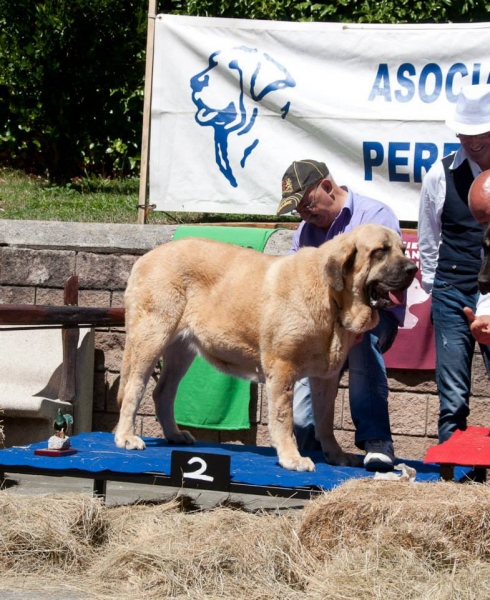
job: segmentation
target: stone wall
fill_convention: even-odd
[[[171,241],[176,226],[89,224],[0,220],[0,304],[63,305],[63,285],[72,274],[79,276],[79,306],[118,307],[123,305],[123,291],[132,266],[139,256],[159,244]],[[423,459],[428,447],[436,443],[437,429],[438,401],[433,371],[410,371],[389,369],[390,415],[397,457]],[[121,328],[97,328],[96,333],[93,430],[112,431],[118,421],[117,390],[125,333]],[[252,426],[250,430],[230,431],[192,430],[198,440],[268,445],[266,397],[262,386],[253,386],[250,408]],[[480,355],[476,355],[474,364],[470,424],[488,426],[489,385]],[[337,399],[335,424],[338,440],[346,450],[354,451],[353,430],[348,404],[347,379],[346,374],[342,380]],[[151,392],[154,385],[152,380],[138,412],[137,430],[140,435],[161,436],[160,427],[155,420]],[[271,254],[285,254],[289,248],[292,236],[291,230],[278,230],[269,239],[265,252]],[[30,361],[26,356],[26,370]]]

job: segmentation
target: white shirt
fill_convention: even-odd
[[[443,162],[439,160],[432,167],[424,178],[421,190],[419,209],[418,239],[422,277],[422,286],[427,293],[431,293],[438,259],[439,246],[441,241],[441,217],[446,196],[446,183]],[[461,146],[453,155],[453,160],[449,168],[453,170],[459,167],[463,161],[467,159],[475,179],[482,171],[478,165],[468,157],[464,150]]]
[[[490,316],[490,293],[485,294],[480,294],[477,302],[476,313],[474,313],[478,316],[486,315]]]

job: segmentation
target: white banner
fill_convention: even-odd
[[[274,215],[281,195],[281,176],[292,161],[308,158],[326,162],[336,182],[391,205],[400,220],[417,221],[420,184],[425,173],[437,159],[460,146],[457,137],[443,124],[446,117],[454,112],[455,99],[462,85],[489,82],[490,24],[442,25],[372,25],[280,22],[158,15],[156,24],[151,121],[150,166],[150,201],[159,210]]]

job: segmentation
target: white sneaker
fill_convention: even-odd
[[[367,471],[379,471],[384,472],[393,470],[395,458],[392,441],[373,440],[365,441],[365,447],[366,455],[364,459],[364,466]]]

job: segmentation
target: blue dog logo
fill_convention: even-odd
[[[197,108],[195,119],[199,125],[214,127],[215,160],[221,172],[233,187],[238,186],[230,160],[230,155],[239,157],[240,165],[243,169],[247,158],[258,144],[260,139],[250,139],[259,111],[259,106],[265,97],[279,90],[297,85],[285,67],[268,55],[253,48],[242,46],[212,53],[209,59],[209,64],[206,69],[192,77],[190,84],[192,91],[192,99]],[[281,113],[281,118],[285,119],[290,107],[289,100],[281,108],[274,104],[274,98],[268,97],[266,107]],[[233,152],[230,151],[233,144]]]

